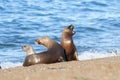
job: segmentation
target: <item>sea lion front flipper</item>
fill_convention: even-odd
[[[73,59],[76,60],[80,61],[79,60],[77,51],[75,51]]]

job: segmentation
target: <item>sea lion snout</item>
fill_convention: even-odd
[[[68,30],[69,29],[73,30],[74,29],[74,25],[72,24],[68,26]]]
[[[70,34],[71,32],[73,36],[76,32],[74,30],[73,32],[74,26],[73,24],[72,24],[68,26],[67,29]]]
[[[25,50],[26,46],[25,44],[23,47],[22,45],[22,49]]]
[[[38,40],[35,40],[35,44],[41,44],[40,40],[36,39]]]

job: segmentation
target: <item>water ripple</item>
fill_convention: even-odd
[[[4,63],[4,58],[9,58],[5,61],[22,61],[25,56],[24,52],[22,51],[21,46],[25,45],[26,44],[32,45],[35,50],[42,51],[46,49],[45,47],[35,45],[34,42],[38,37],[43,36],[48,36],[52,38],[56,41],[60,43],[61,37],[62,32],[63,28],[71,24],[74,24],[76,33],[73,37],[74,41],[75,44],[79,52],[79,55],[81,55],[81,52],[88,51],[89,54],[89,50],[105,50],[105,51],[113,49],[119,49],[120,47],[119,42],[120,44],[120,28],[119,30],[120,24],[120,4],[119,6],[120,1],[118,0],[109,0],[111,1],[105,0],[99,0],[101,1],[92,0],[42,0],[0,0],[0,52],[1,50],[0,57],[1,61],[0,62],[3,61]],[[6,56],[1,56],[4,55]],[[18,60],[16,59],[19,58]]]

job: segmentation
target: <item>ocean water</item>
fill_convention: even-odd
[[[7,68],[12,67],[21,66],[23,62],[26,55],[26,53],[20,47],[27,44],[32,45],[36,52],[41,52],[46,50],[47,49],[43,46],[34,44],[34,41],[41,36],[48,36],[60,43],[62,30],[67,26],[71,24],[74,24],[76,33],[73,37],[74,42],[76,46],[79,55],[79,59],[82,60],[100,58],[112,56],[119,56],[120,54],[120,4],[119,6],[120,0],[0,0],[0,64],[3,68]]]

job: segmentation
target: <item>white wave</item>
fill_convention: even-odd
[[[79,57],[79,60],[86,60],[91,59],[102,58],[106,57],[117,56],[119,54],[113,51],[107,52],[101,52],[93,51],[95,52],[91,51],[84,51],[86,52],[82,52],[78,57]]]
[[[106,52],[102,51],[101,52],[97,51],[85,51],[80,54],[79,54],[78,58],[79,56],[79,60],[85,60],[92,59],[101,58],[115,56],[119,56],[120,54],[120,50],[112,50],[110,51],[104,51]],[[0,62],[0,67],[1,65],[2,69],[11,68],[19,66],[22,66],[23,63],[21,62],[2,62],[1,64]]]
[[[11,68],[19,66],[22,66],[23,63],[19,62],[14,62],[16,63],[10,62],[2,62],[4,63],[0,63],[0,65],[2,68],[3,69]]]

